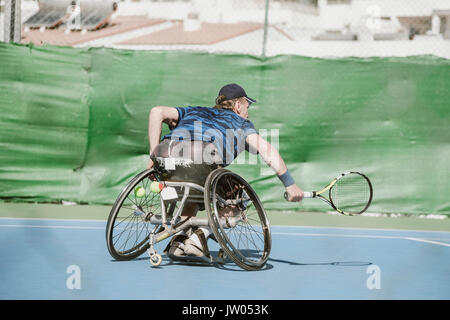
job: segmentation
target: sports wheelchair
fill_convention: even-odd
[[[167,166],[166,159],[158,158],[153,168],[143,171],[135,176],[124,188],[113,205],[107,222],[106,233],[107,248],[112,257],[117,260],[130,260],[136,258],[145,252],[149,253],[151,266],[160,266],[163,257],[155,249],[156,244],[168,238],[197,227],[208,226],[212,229],[212,239],[218,242],[220,249],[216,255],[209,255],[201,258],[187,257],[182,260],[215,264],[223,264],[228,257],[241,268],[252,271],[261,269],[267,262],[271,248],[271,233],[267,215],[259,198],[251,186],[239,175],[219,166],[213,167],[204,164],[178,163],[173,158],[171,166]],[[197,217],[186,218],[181,215],[186,202],[195,203],[206,210],[207,218]],[[152,186],[156,182],[163,190],[155,190]],[[233,214],[222,214],[229,208]],[[205,175],[207,180],[197,178]]]

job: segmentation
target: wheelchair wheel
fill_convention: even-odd
[[[269,256],[271,248],[271,236],[269,222],[266,213],[260,200],[255,192],[243,178],[236,174],[225,169],[216,169],[207,177],[205,185],[204,200],[210,226],[216,239],[224,251],[237,265],[246,270],[260,270],[265,264]]]
[[[120,194],[112,208],[108,220],[106,230],[106,239],[108,250],[112,257],[118,260],[130,260],[139,256],[147,250],[149,246],[148,242],[149,238],[151,224],[148,222],[150,214],[161,214],[161,209],[160,194],[151,192],[150,185],[155,175],[153,168],[142,172],[133,178],[126,186]]]

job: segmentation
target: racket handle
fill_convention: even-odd
[[[304,192],[304,198],[313,198],[315,197],[315,193],[313,192]]]
[[[313,192],[304,192],[304,194],[303,198],[313,198],[315,197],[315,193]],[[287,192],[285,192],[284,195],[285,200],[287,200],[288,196]]]

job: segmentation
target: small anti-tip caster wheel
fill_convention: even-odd
[[[154,254],[150,257],[150,261],[151,265],[156,267],[160,265],[162,261],[162,256],[159,254]]]

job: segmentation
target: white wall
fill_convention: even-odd
[[[450,0],[352,0],[350,4],[329,5],[327,0],[319,0],[319,8],[321,20],[321,25],[322,29],[338,30],[349,24],[354,27],[371,24],[371,21],[367,22],[371,17],[384,16],[393,18],[395,24],[395,16],[431,16],[433,9],[450,9]]]

